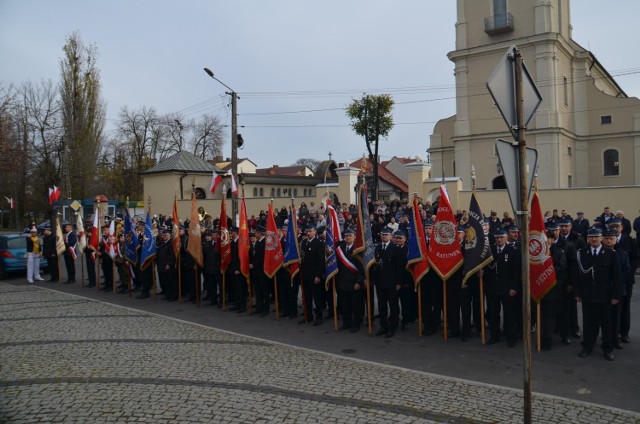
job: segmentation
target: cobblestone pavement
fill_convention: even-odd
[[[16,423],[53,422],[91,423],[124,422],[172,423],[228,422],[419,423],[486,423],[523,421],[521,391],[374,363],[283,345],[77,296],[31,286],[17,286],[0,283],[0,422]],[[628,411],[552,396],[535,394],[533,403],[534,421],[540,423],[640,423],[640,414]]]

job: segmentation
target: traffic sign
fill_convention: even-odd
[[[70,205],[70,206],[73,210],[77,212],[78,210],[82,205],[76,200],[74,200]]]
[[[496,67],[486,83],[487,87],[507,125],[516,140],[518,139],[516,94],[515,79],[515,70],[514,53],[517,49],[516,45],[509,47],[506,53]],[[543,99],[526,67],[523,62],[522,67],[523,94],[524,122],[525,127],[529,124]]]
[[[518,155],[518,144],[500,139],[496,140],[496,148],[502,169],[511,203],[515,214],[521,209],[520,182],[520,175]],[[526,152],[528,179],[528,183],[527,200],[530,197],[533,180],[536,172],[537,160],[538,155],[537,150],[527,147]]]

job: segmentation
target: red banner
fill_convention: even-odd
[[[540,204],[538,194],[534,193],[531,204],[531,217],[529,231],[529,242],[530,286],[531,299],[537,303],[556,285],[556,276],[553,262],[548,249],[544,222]]]
[[[231,261],[231,249],[227,218],[226,211],[226,204],[223,196],[221,203],[221,208],[219,230],[219,248],[221,260],[221,271],[226,272]]]
[[[249,253],[250,249],[250,240],[245,201],[244,197],[242,197],[241,202],[239,234],[238,246],[238,250],[240,266],[240,270],[243,276],[248,279],[250,278],[249,273],[250,257]]]
[[[281,267],[283,263],[284,257],[283,251],[280,242],[278,232],[273,213],[272,202],[269,202],[265,241],[264,272],[271,279]]]
[[[199,217],[195,193],[192,191],[192,203],[190,220],[188,232],[187,251],[192,257],[199,268],[203,268],[202,240],[199,222]]]
[[[428,260],[432,267],[443,280],[447,280],[463,263],[463,257],[460,245],[457,239],[457,222],[449,201],[445,186],[441,184],[440,191],[440,197],[436,217],[432,231],[428,248]]]
[[[174,196],[174,199],[172,215],[172,246],[176,260],[180,256],[180,252],[181,242],[179,234],[179,224],[177,206],[177,196]]]

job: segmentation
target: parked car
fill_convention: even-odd
[[[27,243],[26,236],[22,234],[4,234],[0,236],[0,279],[5,279],[10,272],[26,272],[27,265],[26,256],[26,249]],[[41,270],[46,270],[48,266],[47,261],[41,258],[40,265]]]
[[[38,234],[42,234],[43,230],[47,228],[51,228],[50,220],[46,220],[41,223],[36,225],[37,231],[38,229]],[[30,227],[28,227],[23,230],[23,235],[29,234],[30,232]],[[63,219],[62,224],[63,228],[65,225],[69,224],[69,222]]]

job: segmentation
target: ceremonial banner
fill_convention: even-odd
[[[413,206],[409,215],[409,232],[407,242],[408,246],[407,259],[407,264],[406,269],[411,272],[416,288],[422,278],[430,269],[428,261],[426,256],[427,252],[427,246],[424,232],[424,228],[418,207],[417,196],[414,195]]]
[[[171,230],[172,242],[171,240],[173,251],[177,261],[180,255],[181,240],[179,234],[179,224],[177,204],[177,196],[174,195],[173,209],[172,214],[172,226]]]
[[[375,248],[372,237],[371,224],[369,220],[368,206],[367,201],[366,185],[362,183],[359,188],[359,203],[357,219],[356,240],[360,232],[363,245],[360,249],[363,264],[367,281],[369,281],[369,268],[375,264]],[[356,252],[355,247],[353,252]]]
[[[547,238],[545,232],[545,226],[537,192],[532,196],[531,207],[531,218],[529,228],[529,242],[530,286],[531,299],[537,303],[556,285],[556,277],[555,270],[551,256],[547,254]]]
[[[61,194],[61,190],[54,185],[53,184],[53,188],[49,188],[49,204],[51,205],[56,201],[58,200]]]
[[[116,259],[119,252],[117,240],[115,234],[115,222],[116,221],[112,220],[109,227],[109,231],[106,246],[106,250],[109,255],[112,259]]]
[[[288,228],[285,247],[283,268],[284,267],[289,271],[292,280],[299,271],[300,255],[297,233],[297,221],[296,219],[297,215],[294,207],[292,205],[289,209],[288,224]]]
[[[223,273],[227,271],[228,267],[231,262],[231,251],[230,238],[228,229],[228,225],[226,211],[226,204],[223,196],[221,203],[220,223],[218,231],[220,235],[218,244],[219,246],[221,261],[221,270]]]
[[[76,216],[76,235],[77,237],[76,250],[79,255],[83,254],[86,248],[87,244],[82,217],[82,213],[78,212]]]
[[[9,203],[10,207],[10,209],[14,209],[15,207],[15,202],[13,198],[11,198],[4,196],[8,203]]]
[[[127,261],[131,264],[135,266],[138,260],[137,255],[139,247],[140,248],[138,236],[137,235],[130,216],[128,208],[127,207],[125,214],[124,228],[125,244],[125,251],[124,256]]]
[[[143,234],[143,238],[142,249],[140,257],[140,269],[142,270],[146,269],[150,265],[151,265],[156,255],[156,244],[155,237],[153,236],[151,220],[149,211],[147,211],[145,226]]]
[[[265,245],[264,268],[264,273],[271,279],[281,267],[283,263],[284,257],[278,234],[278,230],[274,219],[272,203],[270,201],[268,208],[267,224],[266,228]]]
[[[336,241],[336,237],[337,217],[335,211],[328,200],[326,203],[326,215],[325,248],[325,283],[328,290],[330,280],[338,273],[338,266],[336,252]],[[341,237],[338,229],[337,233],[337,237]]]
[[[474,274],[488,264],[493,261],[489,240],[488,233],[485,233],[483,225],[484,217],[481,211],[479,203],[477,200],[475,192],[473,192],[470,203],[468,214],[467,228],[465,230],[465,237],[464,242],[465,248],[463,254],[464,259],[463,272],[463,284]]]
[[[431,265],[438,275],[445,281],[462,265],[463,257],[459,242],[457,240],[457,223],[449,201],[445,186],[441,184],[440,189],[440,198],[430,241],[428,248],[428,258]]]
[[[250,240],[246,208],[244,196],[243,195],[241,202],[239,234],[238,245],[238,250],[241,274],[248,279],[250,278],[250,254],[249,256],[250,248]]]
[[[63,236],[60,218],[59,214],[55,219],[55,223],[56,245],[56,250],[57,256],[60,256],[64,254],[66,250],[64,239],[64,234]]]
[[[187,251],[194,260],[196,264],[199,268],[203,268],[202,240],[199,221],[199,217],[195,193],[192,191],[191,197],[192,205],[188,232]]]
[[[96,252],[99,252],[99,243],[101,235],[101,231],[99,227],[99,209],[96,208],[93,219],[92,235],[89,241],[89,247],[93,252],[94,256]]]

